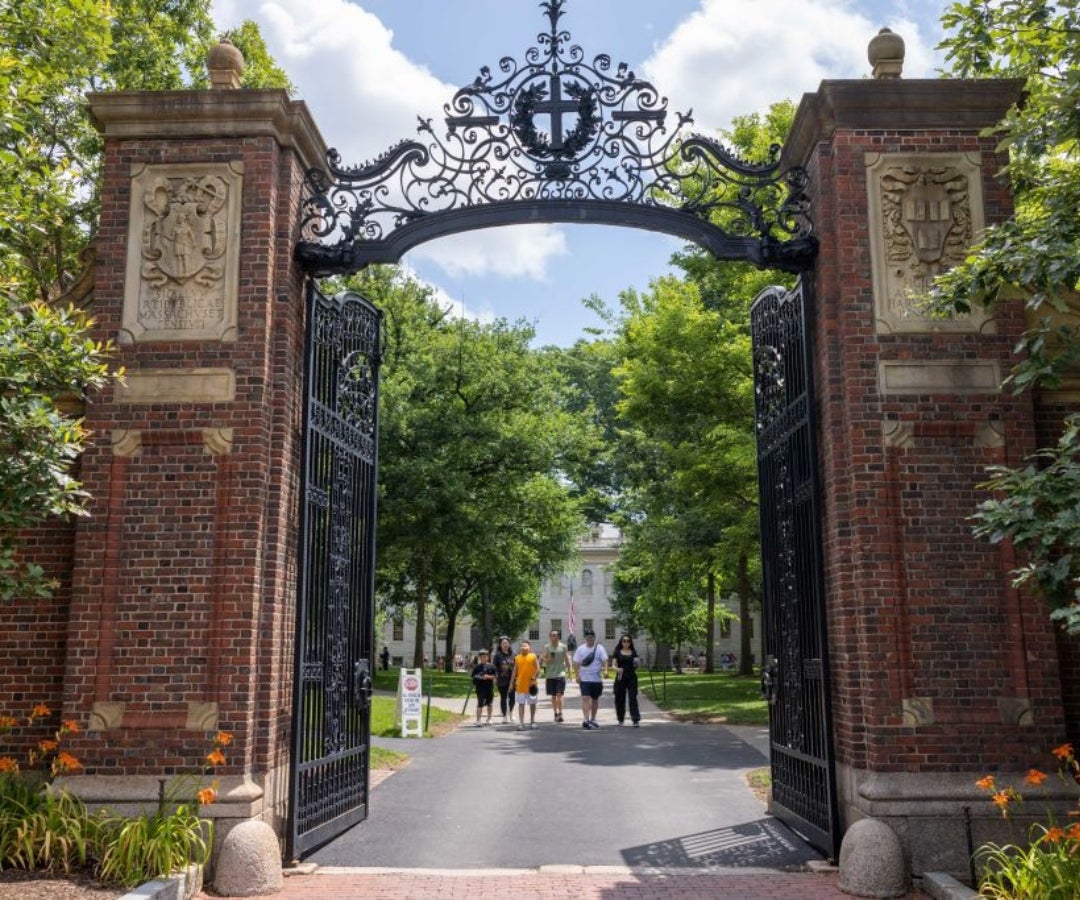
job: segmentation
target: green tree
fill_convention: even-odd
[[[1080,289],[1080,85],[1080,9],[1076,2],[1044,2],[1033,0],[993,3],[973,1],[953,4],[941,19],[950,36],[942,43],[954,73],[964,77],[1011,77],[1025,80],[1026,101],[1008,113],[1001,128],[1010,159],[1007,169],[1016,199],[1016,212],[1008,221],[988,229],[965,261],[938,279],[933,302],[940,311],[965,313],[978,303],[989,309],[1019,296],[1025,304],[1031,325],[1016,348],[1020,358],[1005,383],[1015,391],[1059,387],[1064,376],[1076,373],[1080,355],[1076,292]],[[1080,419],[1074,413],[1063,421],[1060,441],[1019,468],[995,467],[984,487],[1001,495],[981,504],[975,514],[975,532],[995,543],[1009,538],[1028,551],[1032,561],[1014,572],[1017,583],[1030,582],[1042,589],[1056,608],[1053,616],[1071,633],[1080,633],[1080,544],[1074,522],[1080,503]]]
[[[85,338],[86,321],[75,309],[56,309],[40,303],[19,307],[0,295],[0,457],[5,463],[0,468],[0,599],[49,595],[51,585],[40,566],[18,556],[20,533],[55,516],[83,514],[86,496],[71,471],[87,437],[81,421],[63,412],[57,403],[83,400],[89,391],[103,386],[109,379],[106,357],[111,348]]]
[[[424,627],[432,601],[448,623],[448,635],[464,609],[482,623],[507,627],[536,619],[541,580],[559,570],[574,551],[575,539],[583,523],[563,473],[565,461],[587,438],[583,419],[560,408],[563,381],[542,354],[529,348],[533,330],[524,326],[450,319],[435,303],[429,290],[387,268],[363,273],[352,283],[384,309],[387,321],[380,435],[379,580],[381,601],[410,612],[417,625],[416,665],[423,659]],[[454,655],[448,642],[446,658]]]

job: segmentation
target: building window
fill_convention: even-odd
[[[582,621],[582,628],[583,634],[587,631],[594,630],[593,622],[593,618],[584,618]]]
[[[402,618],[394,618],[392,625],[392,640],[396,642],[404,640],[404,623]]]
[[[604,635],[606,641],[610,641],[616,638],[617,621],[609,618],[605,620]]]
[[[582,593],[585,595],[591,595],[593,590],[593,575],[591,571],[587,569],[582,571],[581,578],[581,583]]]
[[[730,639],[731,635],[731,619],[727,617],[720,619],[720,639]]]
[[[555,631],[562,635],[562,627],[563,629],[562,619],[552,619],[550,625],[549,631]]]
[[[538,622],[535,626],[530,626],[528,634],[528,639],[531,641],[538,641],[540,637],[540,627]]]

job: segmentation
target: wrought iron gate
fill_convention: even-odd
[[[351,292],[327,299],[310,280],[307,295],[308,316],[298,595],[288,858],[297,858],[367,817],[371,676],[373,669],[373,612],[380,312],[362,296]]]
[[[834,772],[820,523],[821,516],[808,307],[812,296],[808,278],[802,277],[796,289],[768,288],[756,298],[751,308],[764,596],[763,607],[765,654],[761,681],[769,703],[773,813],[805,836],[819,850],[837,859],[840,839]]]

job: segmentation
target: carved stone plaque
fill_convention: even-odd
[[[122,341],[176,340],[235,340],[239,259],[239,231],[243,165],[241,161],[219,164],[134,165],[133,170],[123,317]]]
[[[981,309],[968,315],[939,318],[925,314],[919,306],[929,293],[935,277],[965,258],[969,246],[978,238],[984,226],[981,161],[978,154],[940,153],[885,154],[868,153],[865,158],[868,179],[870,230],[876,329],[877,333],[990,331],[992,321]]]

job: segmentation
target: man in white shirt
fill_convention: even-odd
[[[575,650],[573,658],[575,677],[581,692],[584,721],[582,727],[586,729],[594,729],[599,727],[596,718],[599,702],[608,668],[608,656],[603,646],[597,644],[594,630],[588,629],[584,631],[584,643]]]

